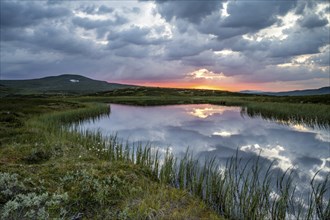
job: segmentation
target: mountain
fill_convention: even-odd
[[[255,90],[242,90],[244,91],[240,91],[239,93],[248,94],[260,94],[265,93],[263,91]]]
[[[132,85],[119,84],[115,83],[109,83],[105,81],[94,80],[83,76],[77,75],[73,75],[65,74],[67,75],[54,76],[46,77],[38,79],[20,80],[0,80],[0,91],[2,92],[18,94],[85,94],[106,91],[117,89],[127,88],[132,87],[137,87]]]
[[[297,96],[314,95],[321,95],[330,94],[330,87],[324,87],[317,89],[299,90],[297,90],[284,92],[270,93],[269,93],[270,95],[283,96]]]
[[[267,95],[276,96],[300,96],[317,95],[321,95],[330,94],[330,87],[321,87],[323,88],[315,89],[299,90],[280,92],[268,92],[258,91],[248,90],[240,91],[240,93],[251,94]]]

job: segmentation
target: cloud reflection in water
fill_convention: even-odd
[[[224,160],[232,156],[239,148],[239,155],[246,158],[259,155],[266,161],[270,161],[275,160],[275,166],[283,171],[289,168],[294,168],[300,172],[299,176],[307,183],[318,169],[322,168],[326,171],[329,171],[330,156],[329,154],[330,146],[329,130],[311,128],[304,125],[296,124],[290,124],[286,125],[259,118],[242,117],[239,107],[230,107],[205,104],[199,105],[182,105],[147,107],[140,107],[111,104],[111,113],[110,117],[105,117],[93,122],[87,122],[80,125],[86,129],[95,130],[99,129],[105,134],[114,134],[126,141],[127,139],[132,142],[149,143],[155,147],[162,149],[171,147],[174,154],[179,155],[183,154],[189,146],[196,156],[216,156]],[[322,172],[321,177],[327,174]]]

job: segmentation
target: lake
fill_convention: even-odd
[[[79,125],[82,130],[99,130],[105,135],[115,135],[124,141],[134,143],[138,142],[144,144],[148,143],[162,151],[169,149],[178,157],[184,154],[188,146],[197,158],[216,156],[222,164],[238,151],[238,155],[244,159],[255,158],[259,155],[266,162],[274,161],[273,168],[283,172],[290,168],[294,169],[302,189],[304,184],[308,185],[313,176],[319,169],[323,170],[318,174],[317,179],[322,180],[330,170],[330,137],[329,130],[316,127],[312,128],[302,124],[290,123],[285,124],[257,117],[252,118],[243,113],[240,107],[233,107],[204,104],[160,106],[152,107],[145,107],[111,104],[111,114],[93,121],[87,120]]]

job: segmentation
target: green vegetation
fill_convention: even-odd
[[[109,107],[103,104],[87,103],[83,104],[75,102],[59,100],[55,98],[2,98],[1,102],[0,173],[0,219],[35,219],[58,218],[70,219],[74,218],[95,219],[222,219],[216,213],[212,211],[199,199],[191,195],[186,191],[179,190],[160,183],[155,173],[150,168],[150,156],[146,157],[145,151],[140,148],[136,151],[139,159],[135,163],[130,159],[134,156],[127,152],[115,138],[110,141],[106,141],[98,134],[89,133],[81,134],[75,131],[69,131],[67,126],[62,126],[68,123],[109,113]],[[104,150],[107,145],[108,150]]]
[[[220,170],[215,159],[208,159],[203,162],[195,160],[189,151],[183,159],[177,159],[171,154],[161,155],[150,146],[130,146],[114,137],[104,138],[100,133],[80,132],[72,128],[71,124],[86,119],[92,119],[110,113],[108,105],[100,103],[119,103],[141,105],[156,105],[202,103],[242,106],[244,113],[253,116],[259,116],[271,119],[303,121],[307,123],[316,122],[326,126],[330,125],[329,95],[308,97],[276,97],[236,94],[218,91],[166,89],[152,88],[136,88],[119,90],[87,96],[53,96],[49,97],[33,96],[8,96],[0,99],[0,217],[6,219],[30,218],[35,219],[55,218],[116,219],[220,219],[224,218],[233,219],[283,219],[289,214],[298,219],[328,219],[330,215],[330,203],[324,199],[329,190],[329,177],[321,183],[312,180],[310,195],[305,206],[302,199],[295,192],[295,185],[292,181],[290,170],[283,175],[272,172],[271,166],[264,168],[257,162],[242,163],[237,156],[231,159],[224,170]]]
[[[262,104],[258,103],[250,103],[246,104],[246,108],[243,109],[243,112],[252,117],[260,116],[264,118],[279,121],[283,123],[294,122],[303,123],[313,127],[316,125],[323,127],[329,127],[330,123],[330,106],[328,105],[319,104],[285,103],[272,103],[267,103]]]

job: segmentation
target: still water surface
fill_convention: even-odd
[[[79,125],[84,130],[99,130],[106,135],[116,135],[124,141],[144,143],[148,143],[162,150],[168,148],[177,156],[182,155],[188,147],[197,157],[210,156],[216,156],[220,161],[224,161],[234,155],[238,148],[239,156],[246,160],[259,154],[264,161],[274,161],[274,168],[283,171],[289,168],[295,169],[300,182],[308,184],[316,171],[322,169],[317,178],[322,179],[330,170],[330,135],[328,129],[312,128],[305,125],[291,123],[285,124],[263,119],[259,117],[252,118],[242,113],[241,108],[205,104],[197,105],[180,105],[145,107],[111,104],[111,116],[105,116],[95,121],[86,121]]]

